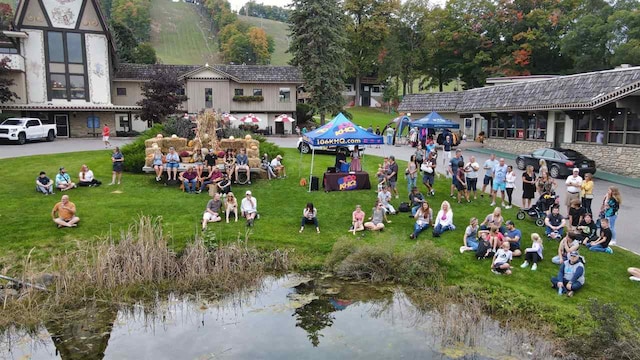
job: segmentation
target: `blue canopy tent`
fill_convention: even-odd
[[[443,117],[435,111],[433,111],[422,118],[412,121],[403,118],[400,124],[401,128],[399,133],[401,133],[405,126],[411,127],[424,128],[442,129],[449,128],[457,129],[461,126],[457,123],[449,120]]]
[[[339,146],[362,145],[379,145],[384,144],[384,137],[371,133],[354,124],[340,112],[334,119],[317,129],[303,135],[302,139],[305,143],[309,144],[312,149],[312,158],[309,183],[309,191],[311,191],[311,181],[313,173],[313,167],[315,155],[315,147],[322,146]]]

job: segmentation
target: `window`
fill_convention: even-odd
[[[82,64],[84,59],[83,58],[82,38],[80,33],[67,33],[66,38],[67,42],[66,42],[68,62],[71,63],[77,63]]]
[[[235,89],[234,92],[234,96],[244,96],[244,89]]]
[[[545,140],[546,136],[546,130],[547,124],[546,113],[530,113],[528,119],[527,123],[526,138],[528,140]]]
[[[213,106],[213,93],[212,88],[205,88],[205,108],[212,108]]]
[[[291,96],[290,88],[280,88],[279,91],[279,101],[282,102],[289,102],[291,101],[290,94]]]
[[[489,136],[496,138],[502,138],[528,140],[545,140],[546,136],[547,121],[546,119],[547,113],[545,112],[527,113],[521,112],[515,113],[504,113],[492,114],[490,121]]]
[[[490,137],[503,138],[505,137],[505,122],[504,118],[502,118],[500,114],[496,115],[494,114],[491,119],[490,124]]]
[[[100,121],[99,117],[95,116],[96,115],[92,115],[87,117],[87,128],[92,129],[99,129],[100,127]]]
[[[627,111],[626,128],[626,139],[625,144],[630,145],[640,145],[640,120],[637,113],[631,111]]]
[[[67,85],[66,76],[63,74],[51,74],[50,76],[51,82],[50,80],[51,94],[52,99],[67,99]]]
[[[58,62],[62,63],[65,61],[64,54],[63,38],[61,32],[48,32],[48,44],[49,62]]]
[[[118,118],[118,123],[120,128],[128,129],[129,128],[129,124],[128,115],[119,115]]]
[[[381,91],[381,90],[380,86],[372,86],[372,92],[375,93],[380,93]]]
[[[39,124],[40,123],[36,120],[28,120],[26,126],[29,127],[38,126]]]
[[[126,96],[127,94],[127,89],[125,88],[116,88],[116,92],[117,96]]]
[[[263,95],[262,90],[263,89],[253,89],[253,96],[261,96]]]
[[[185,89],[184,87],[181,87],[176,90],[176,95],[183,96],[186,94]]]
[[[69,75],[69,79],[71,94],[71,99],[85,99],[86,94],[85,93],[85,82],[84,75]]]

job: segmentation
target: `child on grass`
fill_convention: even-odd
[[[511,267],[510,262],[512,259],[512,253],[510,250],[510,245],[508,242],[504,242],[501,247],[494,256],[491,267],[491,271],[495,274],[502,274],[511,275]]]
[[[531,238],[533,243],[531,248],[525,248],[525,262],[521,266],[521,268],[527,268],[531,262],[533,264],[531,268],[532,272],[537,270],[537,263],[543,259],[543,241],[541,237],[536,233],[532,233]]]

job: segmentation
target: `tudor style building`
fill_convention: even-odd
[[[114,44],[97,0],[21,0],[17,7],[12,30],[2,32],[8,41],[0,41],[0,56],[9,58],[11,71],[9,76],[15,83],[13,89],[20,97],[13,102],[0,104],[3,118],[10,116],[31,116],[57,125],[59,137],[75,137],[98,136],[102,124],[107,123],[114,130],[144,130],[147,124],[136,115],[141,108],[135,104],[141,97],[141,86],[159,69],[175,71],[185,83],[184,90],[189,99],[183,106],[184,111],[193,114],[207,109],[233,113],[240,117],[247,113],[254,113],[263,120],[258,127],[281,133],[291,130],[291,124],[274,123],[273,119],[282,113],[295,115],[297,87],[302,81],[297,68],[284,66],[207,65],[203,66],[118,64]]]
[[[617,69],[564,76],[539,78],[535,80],[517,81],[510,83],[468,90],[462,92],[406,95],[399,107],[399,111],[410,112],[414,115],[436,111],[442,112],[444,116],[460,123],[462,131],[472,138],[482,131],[487,135],[485,143],[488,147],[513,153],[521,153],[544,147],[568,147],[583,153],[597,162],[599,169],[633,177],[640,177],[640,157],[636,156],[640,145],[640,67],[622,67]]]

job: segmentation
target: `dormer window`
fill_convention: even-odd
[[[86,66],[85,47],[83,36],[79,33],[69,32],[49,31],[46,38],[47,44],[48,66],[48,99],[59,99],[68,100],[77,99],[89,101],[89,95],[86,89]]]

